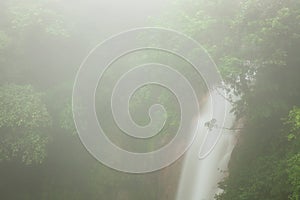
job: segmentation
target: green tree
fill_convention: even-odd
[[[291,127],[286,127],[282,120],[294,106],[299,106],[300,98],[300,70],[299,66],[300,32],[299,20],[300,16],[300,2],[295,0],[284,1],[278,0],[268,0],[264,1],[254,0],[245,0],[241,1],[233,0],[213,0],[208,2],[200,0],[191,0],[187,1],[177,1],[173,10],[158,21],[157,24],[180,30],[198,40],[211,54],[218,66],[227,85],[227,90],[239,97],[238,101],[234,102],[234,112],[238,118],[243,118],[244,127],[241,133],[238,144],[234,150],[229,169],[229,177],[219,185],[225,192],[216,198],[226,200],[279,199],[296,198],[298,194],[297,177],[298,162],[297,157],[300,149],[298,140],[296,145],[289,142],[287,138],[294,139],[296,133],[290,133]]]
[[[49,137],[43,133],[43,128],[47,127],[51,124],[51,119],[46,107],[42,100],[42,94],[35,91],[30,85],[22,86],[9,84],[0,87],[0,127],[1,131],[0,160],[10,160],[16,158],[20,158],[25,164],[38,163],[43,161],[46,155],[45,148]]]

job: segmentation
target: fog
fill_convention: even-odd
[[[241,200],[266,199],[279,200],[286,199],[299,200],[300,133],[300,26],[299,21],[300,1],[263,0],[109,0],[0,0],[0,199],[11,200],[166,200]]]

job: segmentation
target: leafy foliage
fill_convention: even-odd
[[[215,198],[222,200],[251,200],[255,199],[274,200],[290,199],[299,200],[300,192],[299,152],[300,148],[299,132],[300,126],[300,83],[299,79],[300,69],[300,4],[299,0],[185,0],[176,0],[172,9],[159,19],[153,19],[153,23],[165,27],[177,29],[193,37],[205,47],[215,60],[230,91],[240,99],[235,102],[233,112],[244,121],[244,127],[229,165],[229,176],[219,184],[224,192]],[[34,0],[6,0],[0,2],[0,83],[0,166],[9,172],[9,180],[13,174],[10,167],[2,167],[10,161],[20,161],[24,164],[45,163],[31,168],[35,172],[28,175],[29,179],[34,174],[38,177],[34,195],[28,190],[14,194],[19,197],[10,199],[99,199],[99,195],[115,198],[159,199],[157,192],[162,189],[158,186],[149,191],[150,186],[160,180],[160,173],[149,176],[130,176],[118,173],[95,163],[83,148],[77,138],[65,133],[75,133],[75,128],[72,118],[71,103],[65,103],[71,91],[71,83],[65,91],[64,83],[73,81],[73,75],[80,60],[88,48],[91,41],[98,40],[81,35],[85,30],[72,19],[67,24],[59,6],[62,1]],[[164,92],[144,88],[134,95],[130,108],[134,118],[140,124],[146,124],[149,119],[141,118],[146,112],[143,108],[155,101],[165,102],[169,106],[168,113],[172,117],[168,124],[171,128],[176,129],[178,114],[174,108],[172,95]],[[182,73],[194,77],[193,71],[186,70],[186,65],[165,55],[159,55],[165,58],[170,65],[178,64]],[[157,54],[153,55],[149,54],[145,59],[140,56],[134,62],[144,61],[158,56],[158,61],[163,61]],[[109,81],[115,78],[122,70],[108,71]],[[49,99],[44,102],[43,94],[36,91],[36,87],[44,91]],[[199,91],[204,91],[201,83],[194,81],[194,85],[199,87]],[[105,102],[99,110],[107,108],[108,102]],[[108,119],[106,112],[97,114]],[[174,131],[163,130],[165,136]],[[124,187],[128,181],[135,184]],[[5,176],[5,171],[1,170],[1,178]],[[15,176],[16,181],[26,180]],[[70,32],[69,26],[74,27],[74,32]],[[110,132],[118,132],[109,126]],[[114,196],[113,190],[121,191]],[[22,187],[31,185],[25,182]],[[72,51],[65,54],[72,47]],[[55,173],[48,172],[55,169]],[[103,33],[94,33],[98,36]]]
[[[18,3],[14,1],[10,4],[8,8],[11,20],[12,28],[22,32],[30,30],[30,29],[39,27],[44,33],[55,36],[59,36],[68,37],[69,35],[65,28],[64,22],[62,18],[53,10],[46,7],[50,5],[46,1],[42,1],[38,1],[34,3],[30,2],[32,1],[18,2]]]
[[[279,199],[299,199],[299,191],[298,156],[300,150],[298,137],[299,113],[298,109],[300,100],[300,83],[299,79],[300,67],[299,51],[300,47],[300,3],[296,0],[283,1],[279,0],[245,0],[241,1],[233,0],[213,0],[208,2],[200,0],[190,0],[188,1],[177,1],[174,10],[162,18],[157,24],[181,30],[195,38],[208,49],[218,66],[227,85],[227,90],[240,98],[234,104],[233,111],[238,118],[243,118],[244,126],[237,146],[234,151],[230,164],[229,175],[219,186],[225,191],[216,198],[226,200]],[[281,121],[288,116],[287,120]]]
[[[42,134],[42,128],[49,126],[51,122],[51,118],[42,100],[42,94],[34,91],[33,87],[28,85],[22,86],[10,84],[8,85],[0,86],[0,125],[1,133],[0,160],[9,160],[20,156],[23,162],[29,164],[35,162],[40,163],[45,157],[45,146],[47,142],[47,136]]]

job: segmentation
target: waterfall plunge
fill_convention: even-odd
[[[207,134],[207,127],[204,127],[203,123],[211,120],[210,116],[211,108],[218,105],[212,105],[212,102],[207,102],[199,118],[199,127],[196,139],[190,148],[186,153],[182,170],[181,172],[179,186],[177,191],[176,200],[212,200],[217,193],[222,192],[218,187],[218,183],[226,176],[224,171],[227,171],[227,166],[231,156],[232,151],[235,145],[236,139],[236,134],[233,134],[232,131],[222,129],[222,134],[212,151],[204,158],[200,159],[201,155],[200,148],[203,145],[203,152],[207,151],[208,147],[212,146],[217,136],[209,132]],[[235,120],[233,114],[229,113],[231,107],[230,103],[226,102],[227,110],[227,115],[225,120],[224,127],[231,127]],[[216,93],[212,94],[212,98],[217,98],[216,102],[225,100],[222,97]]]

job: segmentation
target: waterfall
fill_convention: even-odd
[[[218,183],[226,176],[227,166],[231,156],[232,151],[235,145],[236,139],[236,135],[231,131],[223,129],[219,129],[222,133],[212,151],[205,157],[203,157],[203,153],[207,153],[207,148],[212,146],[217,136],[212,132],[208,132],[208,128],[204,126],[204,122],[211,121],[210,115],[212,107],[216,108],[211,102],[207,102],[199,118],[199,127],[196,139],[190,148],[186,153],[184,160],[177,192],[176,200],[210,200],[214,199],[215,194],[222,192],[218,187]],[[235,118],[233,114],[229,113],[231,107],[230,103],[226,102],[227,110],[226,108],[227,115],[225,119],[224,127],[230,127],[234,124]],[[221,96],[213,93],[213,98],[220,98],[216,101],[224,101]]]

